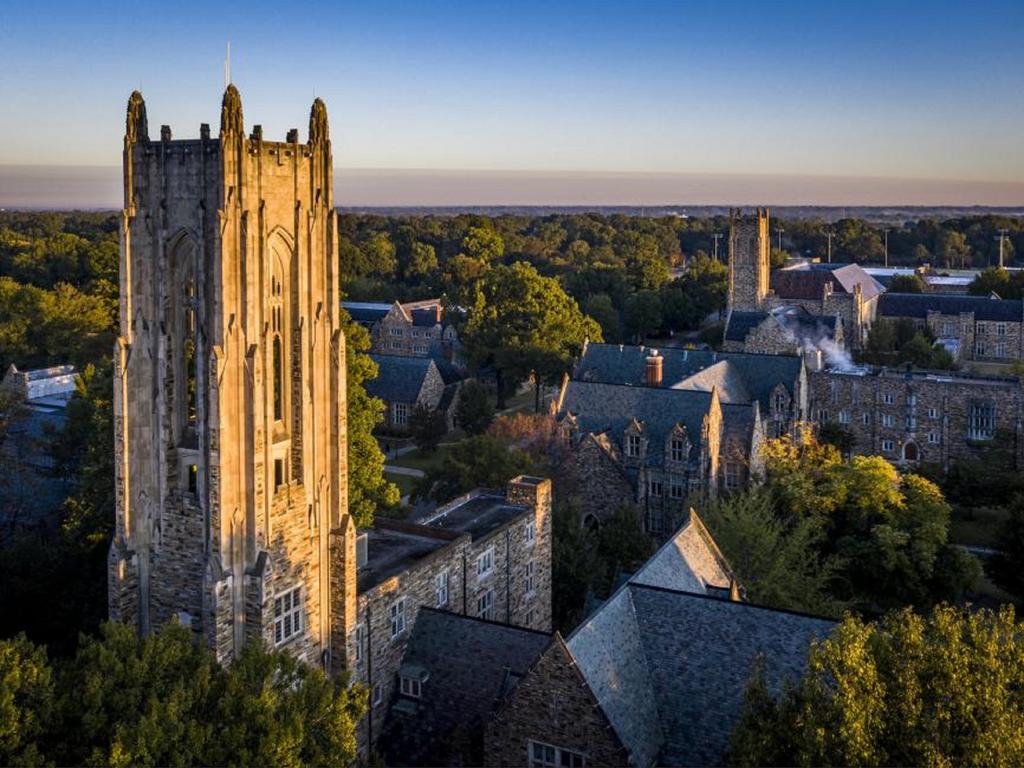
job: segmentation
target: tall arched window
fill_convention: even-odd
[[[270,385],[272,389],[271,396],[273,420],[282,427],[286,427],[289,378],[287,374],[288,367],[287,363],[289,331],[287,323],[287,298],[286,285],[287,275],[281,258],[275,249],[272,253],[269,306],[272,341],[272,352]]]
[[[189,445],[195,441],[198,409],[197,364],[199,349],[198,289],[196,279],[198,250],[194,241],[187,235],[183,234],[174,240],[170,249],[169,272],[169,296],[167,326],[171,385],[168,389],[169,406],[174,415],[176,443]]]

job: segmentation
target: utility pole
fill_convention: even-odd
[[[723,237],[723,233],[713,233],[712,237],[714,241],[713,253],[713,257],[716,262],[719,260],[719,240]]]
[[[999,268],[1004,269],[1004,243],[1006,236],[1008,233],[1008,229],[1002,228],[999,230],[999,235],[996,239],[999,243]]]
[[[779,226],[776,230],[778,239],[778,243],[777,248],[780,252],[782,250],[781,243],[781,237],[785,230]]]
[[[891,230],[887,228],[883,230],[884,234],[884,264],[885,268],[888,268],[888,235]]]
[[[828,263],[832,263],[832,239],[835,234],[831,231],[826,231],[827,243],[827,259]]]

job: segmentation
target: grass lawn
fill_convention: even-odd
[[[403,498],[407,496],[412,490],[418,479],[410,476],[391,473],[385,471],[385,476],[387,480],[397,485]]]
[[[1007,513],[1005,509],[984,507],[969,510],[959,509],[954,509],[951,523],[950,538],[951,542],[958,544],[998,548],[999,529],[1007,518]]]
[[[448,448],[442,445],[438,447],[435,451],[429,453],[425,452],[421,449],[417,449],[411,452],[395,458],[386,460],[388,464],[418,469],[426,472],[441,465]]]

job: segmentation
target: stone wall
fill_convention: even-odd
[[[951,462],[980,460],[990,449],[1003,448],[1016,466],[1024,466],[1024,438],[1019,424],[1024,416],[1024,398],[1018,380],[953,374],[911,373],[880,369],[862,376],[826,370],[809,373],[811,416],[816,424],[837,423],[854,437],[854,454],[880,455],[895,463],[935,463],[947,469]],[[992,438],[988,440],[973,439],[970,435],[972,407],[991,408]]]
[[[486,729],[484,740],[484,765],[489,766],[524,766],[530,764],[528,749],[534,741],[583,755],[587,766],[624,766],[630,764],[630,758],[560,637],[556,635],[549,647],[500,708]]]

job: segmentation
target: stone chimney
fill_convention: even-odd
[[[803,355],[806,368],[810,372],[815,372],[820,371],[824,367],[823,362],[823,354],[821,350],[816,347],[811,347],[804,350]]]
[[[645,383],[649,386],[654,387],[658,387],[662,386],[663,380],[663,359],[659,354],[658,350],[651,349],[646,359]]]

